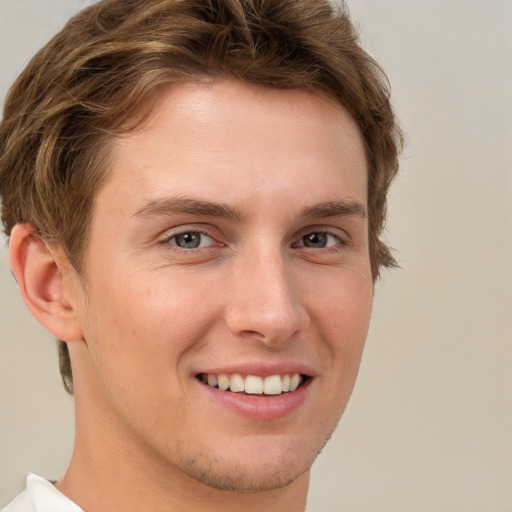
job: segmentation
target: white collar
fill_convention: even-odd
[[[30,473],[27,477],[27,494],[34,508],[34,512],[84,512],[81,508],[60,492],[56,488],[52,483],[45,479]]]

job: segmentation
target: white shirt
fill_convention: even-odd
[[[0,512],[84,512],[81,508],[57,490],[53,484],[47,480],[32,474],[28,474],[26,482],[26,489]]]

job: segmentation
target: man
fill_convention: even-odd
[[[345,8],[321,0],[104,0],[79,13],[32,61],[9,92],[0,129],[0,187],[3,223],[10,240],[11,265],[26,305],[38,321],[59,340],[60,367],[65,387],[74,394],[76,415],[75,449],[68,470],[56,484],[29,475],[26,489],[5,511],[72,510],[197,510],[296,511],[305,509],[310,467],[341,417],[354,385],[370,317],[374,282],[381,268],[395,263],[379,236],[384,223],[387,190],[396,172],[400,137],[381,70],[359,46]]]

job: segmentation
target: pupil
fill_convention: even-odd
[[[327,233],[313,233],[306,235],[303,239],[304,245],[308,247],[318,248],[322,248],[326,246],[327,242]]]
[[[176,243],[179,247],[186,248],[197,248],[200,244],[200,239],[201,235],[198,233],[186,233],[181,235],[176,238]]]

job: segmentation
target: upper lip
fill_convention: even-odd
[[[287,362],[273,363],[251,362],[243,362],[226,365],[209,367],[202,369],[195,374],[206,374],[217,375],[224,374],[231,375],[237,373],[243,375],[253,375],[262,377],[266,377],[274,375],[278,375],[293,374],[297,373],[313,377],[315,373],[313,369],[308,365],[299,362],[285,361]]]

